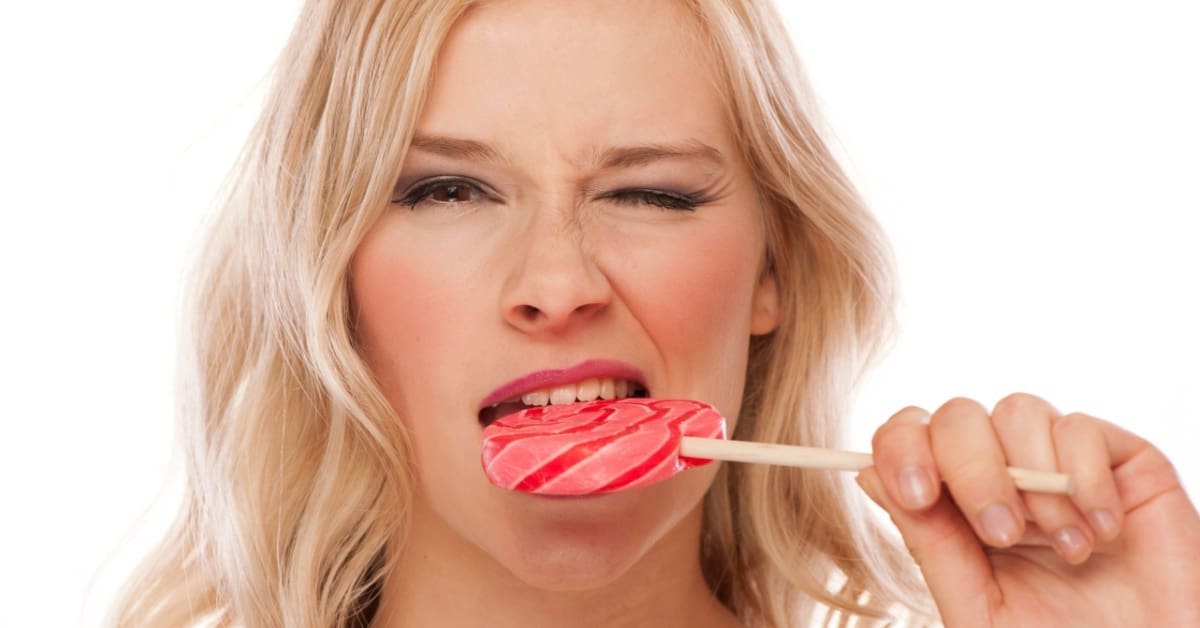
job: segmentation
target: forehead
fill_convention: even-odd
[[[606,0],[602,1],[500,0],[475,6],[454,25],[439,54],[429,97],[417,130],[422,133],[470,136],[500,143],[531,145],[536,137],[547,147],[577,157],[594,146],[639,141],[674,141],[691,137],[714,145],[727,143],[727,124],[697,19],[682,3],[669,0]]]

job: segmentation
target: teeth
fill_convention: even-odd
[[[626,380],[616,380],[608,378],[586,380],[577,384],[561,386],[527,393],[521,397],[521,402],[528,406],[562,405],[573,403],[577,401],[591,401],[597,399],[607,399],[625,398],[632,394],[638,389],[637,385]]]
[[[549,393],[545,391],[536,391],[522,396],[522,403],[529,406],[546,406],[549,402]]]
[[[608,400],[615,398],[614,383],[612,379],[605,378],[600,381],[599,397],[603,399]]]
[[[572,403],[576,400],[577,386],[570,385],[568,386],[558,387],[551,390],[549,398],[552,405],[560,405]]]
[[[600,381],[596,379],[590,379],[583,382],[578,385],[577,397],[579,401],[590,401],[595,399],[599,396],[600,388]]]

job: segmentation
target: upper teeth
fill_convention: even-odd
[[[591,401],[598,398],[605,399],[624,398],[635,392],[638,388],[638,384],[622,379],[601,378],[585,380],[576,384],[570,384],[531,392],[520,397],[523,404],[530,406],[537,406],[569,404],[578,401]]]

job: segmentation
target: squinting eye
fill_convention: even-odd
[[[462,204],[481,200],[486,196],[478,186],[470,182],[459,179],[443,179],[426,182],[418,185],[401,198],[392,202],[414,207],[424,201],[447,205],[454,204]]]
[[[651,190],[635,189],[633,190],[626,190],[610,193],[605,197],[624,204],[647,205],[671,210],[684,211],[694,211],[698,205],[703,204],[704,200],[699,198],[694,198],[689,195],[681,195]]]

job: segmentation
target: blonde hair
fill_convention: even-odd
[[[222,210],[203,241],[189,309],[190,359],[185,363],[182,426],[187,477],[184,506],[166,538],[131,577],[112,615],[115,625],[175,626],[193,624],[318,627],[366,625],[389,565],[384,545],[407,529],[407,498],[414,484],[408,435],[377,387],[357,348],[346,273],[353,251],[385,206],[414,130],[442,40],[471,1],[309,0],[282,55],[266,105],[236,169]],[[769,269],[780,283],[783,324],[771,335],[752,339],[746,392],[736,438],[834,447],[855,378],[887,335],[893,302],[890,256],[879,230],[818,133],[803,73],[774,9],[760,0],[688,0],[700,19],[703,44],[710,48],[731,122],[767,209]],[[844,476],[767,467],[724,465],[706,499],[702,553],[705,576],[718,599],[749,624],[788,626],[819,605],[858,617],[883,617],[894,604],[909,606],[922,595],[908,559],[866,517],[860,496]]]

